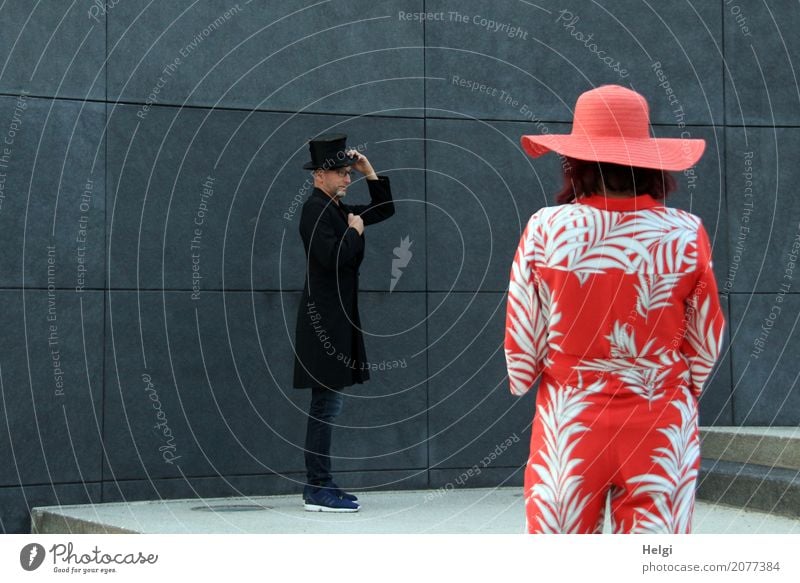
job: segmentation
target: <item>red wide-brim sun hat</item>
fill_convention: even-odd
[[[684,170],[694,166],[703,154],[706,144],[705,140],[694,138],[654,138],[650,136],[649,107],[644,97],[636,92],[618,85],[605,85],[584,93],[578,98],[575,108],[572,132],[568,134],[523,135],[520,143],[527,154],[535,158],[552,151],[565,156],[582,160],[614,163],[623,165],[672,171]]]

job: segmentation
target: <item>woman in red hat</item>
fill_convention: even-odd
[[[720,353],[724,324],[712,268],[710,242],[699,217],[661,204],[676,184],[669,172],[694,166],[706,145],[701,139],[651,139],[647,102],[639,93],[612,84],[583,93],[576,103],[572,133],[522,136],[522,146],[533,158],[552,150],[564,156],[565,187],[556,199],[560,206],[546,207],[532,215],[522,235],[511,270],[507,310],[505,349],[511,391],[518,396],[527,392],[541,375],[525,478],[527,528],[530,533],[601,533],[607,497],[611,500],[611,521],[614,533],[690,533],[700,456],[696,401]]]

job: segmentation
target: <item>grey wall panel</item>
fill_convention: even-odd
[[[259,221],[262,202],[270,207],[273,197],[268,187],[292,153],[288,133],[279,129],[289,116],[269,114],[249,115],[243,112],[155,107],[145,112],[139,106],[116,106],[110,116],[109,139],[109,183],[113,185],[109,199],[109,286],[113,288],[219,290],[224,285],[229,289],[251,289],[254,230]],[[223,249],[232,247],[232,261],[223,263]],[[287,145],[287,151],[275,153],[276,143]],[[302,254],[296,253],[288,259],[296,262]],[[279,220],[276,212],[266,216]]]
[[[230,503],[224,500],[212,500],[218,498],[297,494],[296,505],[292,510],[302,511],[302,500],[301,495],[305,472],[277,475],[227,476],[223,477],[159,479],[155,480],[129,480],[114,482],[103,482],[103,502],[129,502],[166,499],[188,499],[188,505],[196,512],[207,512],[210,505]],[[390,471],[338,472],[339,485],[351,490],[365,491],[380,490],[420,489],[427,488],[427,471],[411,470]],[[176,532],[188,532],[179,524],[173,524]],[[257,500],[245,501],[237,503],[256,504]]]
[[[192,507],[203,508],[215,502],[198,498],[217,498],[241,496],[248,497],[269,494],[286,494],[302,492],[302,482],[305,478],[304,473],[292,473],[282,475],[270,474],[243,476],[221,476],[198,478],[182,478],[147,480],[120,480],[115,482],[103,481],[103,501],[112,503],[167,499],[199,499]]]
[[[796,128],[727,128],[727,183],[730,262],[728,271],[721,282],[721,290],[735,292],[776,292],[787,284],[797,291],[797,257],[800,250],[800,202],[795,195],[795,185],[800,179],[800,168],[795,160],[795,153],[800,146],[800,129]]]
[[[420,116],[423,103],[423,30],[420,22],[398,22],[392,16],[398,9],[421,10],[422,1],[371,3],[365,0],[344,3],[270,2],[259,0],[250,3],[225,1],[149,3],[141,0],[120,3],[108,16],[109,54],[109,98],[113,100],[253,108],[273,110],[355,114],[372,113]]]
[[[386,470],[338,472],[336,478],[337,484],[348,490],[365,491],[405,490],[413,490],[426,489],[428,485],[428,468],[412,468],[410,469]]]
[[[797,331],[800,308],[800,294],[731,294],[732,343],[733,367],[734,425],[759,426],[796,426],[800,417],[800,389],[797,382],[800,371],[797,360],[799,337]]]
[[[440,499],[454,489],[465,488],[519,487],[520,491],[514,497],[523,497],[522,487],[524,480],[525,462],[517,467],[485,467],[479,462],[473,466],[464,468],[456,468],[434,469],[430,471],[430,488],[435,490],[426,494],[424,501],[432,501]],[[524,516],[520,516],[521,524],[521,532],[524,527]],[[518,512],[515,508],[513,512]]]
[[[73,289],[77,287],[102,289],[104,282],[105,145],[102,139],[105,121],[105,104],[26,98],[0,97],[0,156],[0,242],[6,252],[0,255],[0,286],[46,287],[50,285]],[[51,256],[54,263],[48,272],[48,260]]]
[[[332,452],[334,471],[410,469],[424,470],[427,466],[428,434],[427,398],[426,317],[425,293],[374,293],[361,293],[359,304],[367,354],[370,367],[370,379],[367,383],[346,389],[342,416],[337,419]]]
[[[797,57],[800,50],[800,39],[796,33],[800,23],[800,14],[795,3],[790,0],[779,0],[767,3],[750,3],[722,2],[725,38],[724,46],[726,70],[725,81],[726,123],[730,125],[797,125],[800,121],[800,92],[797,75]]]
[[[46,506],[101,503],[101,488],[100,483],[85,483],[50,485],[32,485],[8,487],[0,487],[0,533],[15,534],[31,533],[31,524],[30,515],[33,508]]]
[[[395,217],[390,221],[369,227],[367,252],[362,269],[362,288],[388,290],[392,283],[392,263],[402,239],[408,236],[414,256],[395,286],[398,291],[424,287],[425,248],[422,122],[407,119],[351,120],[329,116],[291,116],[287,114],[154,107],[146,112],[135,106],[116,106],[110,116],[109,143],[109,182],[112,186],[108,214],[110,288],[209,290],[230,289],[302,289],[304,254],[298,226],[303,203],[314,188],[310,173],[301,168],[309,158],[306,139],[324,132],[346,132],[350,143],[370,158],[377,172],[389,176],[397,200]],[[369,201],[365,184],[352,184],[346,202],[356,204]]]
[[[502,345],[506,305],[504,293],[459,293],[445,294],[431,293],[429,297],[429,373],[430,465],[431,469],[454,468],[468,468],[489,458],[485,465],[493,467],[517,467],[527,458],[530,425],[534,410],[533,394],[520,398],[512,396],[509,391]]]
[[[300,407],[301,396],[288,388],[292,364],[290,348],[286,342],[272,343],[270,333],[280,319],[280,298],[264,293],[208,293],[193,301],[189,292],[111,292],[108,297],[108,368],[105,403],[106,433],[109,466],[104,475],[110,479],[157,478],[180,476],[208,476],[297,470],[302,467],[301,439],[304,434],[304,415]]]
[[[699,216],[702,220],[711,242],[715,275],[720,285],[728,272],[728,239],[727,202],[725,192],[725,132],[713,127],[696,126],[689,128],[654,127],[653,132],[655,137],[702,139],[706,140],[706,149],[698,163],[693,167],[683,171],[671,172],[679,188],[665,201],[668,206],[683,209]]]
[[[25,0],[11,0],[3,3],[0,11],[0,93],[18,93],[24,91],[33,95],[89,99],[105,99],[105,83],[106,22],[103,6],[92,0],[79,0],[75,2],[62,2],[54,0],[32,3]]]
[[[186,475],[197,476],[296,471],[302,469],[303,447],[309,392],[292,389],[294,327],[298,294],[211,293],[194,302],[189,293],[145,293],[113,292],[109,302],[109,334],[114,340],[108,355],[111,379],[106,398],[107,434],[109,465],[106,475],[118,479],[179,476],[178,467]],[[425,379],[425,310],[418,294],[364,294],[361,301],[372,379],[368,384],[347,391],[345,410],[336,435],[335,466],[342,470],[425,467],[426,390]],[[137,314],[141,302],[141,323]],[[145,344],[142,358],[141,338]]]
[[[554,1],[487,4],[478,0],[469,0],[455,5],[439,0],[426,3],[426,10],[436,16],[426,24],[426,71],[431,78],[425,86],[429,115],[448,116],[464,114],[487,119],[536,119],[548,121],[570,121],[572,108],[578,95],[591,87],[611,83],[632,86],[649,98],[654,122],[675,124],[682,115],[685,123],[722,123],[722,25],[717,2],[686,4],[673,3],[647,4],[634,0],[566,6]]]
[[[699,422],[701,426],[733,426],[734,396],[731,379],[731,363],[732,353],[730,343],[732,329],[736,324],[730,317],[730,296],[720,295],[720,301],[726,320],[726,330],[721,354],[716,366],[708,380],[699,401]]]
[[[427,412],[426,315],[424,294],[395,292],[389,293],[362,292],[358,300],[370,374],[369,382],[344,389],[345,399],[342,415],[337,419],[332,453],[334,472],[389,470],[426,467],[427,437]],[[300,293],[270,293],[265,295],[268,309],[255,314],[260,344],[269,369],[254,380],[270,392],[280,394],[292,404],[291,416],[284,413],[269,413],[278,420],[281,436],[289,442],[288,451],[284,445],[275,467],[282,470],[302,468],[304,439],[310,391],[291,388],[294,362],[295,326]]]
[[[103,298],[101,292],[88,292],[78,295],[71,291],[35,291],[5,290],[0,293],[0,327],[5,333],[0,336],[0,359],[2,390],[0,425],[6,438],[0,440],[0,486],[91,481],[101,479],[101,448],[103,363],[101,355],[103,348]]]
[[[397,215],[367,230],[367,253],[361,269],[361,312],[373,379],[350,389],[334,442],[336,479],[348,487],[385,489],[443,487],[477,465],[483,472],[459,487],[518,482],[527,453],[535,391],[520,400],[509,396],[501,342],[509,268],[521,232],[533,211],[552,204],[562,182],[559,157],[528,158],[518,145],[521,134],[570,132],[573,106],[581,92],[606,82],[630,86],[648,97],[655,136],[706,138],[709,148],[695,169],[675,174],[680,190],[666,203],[700,215],[712,239],[715,271],[729,322],[724,355],[700,402],[701,425],[798,425],[800,408],[794,363],[800,216],[794,192],[800,96],[792,67],[798,46],[796,5],[788,0],[761,5],[721,2],[598,2],[567,6],[552,2],[371,2],[227,1],[27,2],[8,0],[0,8],[0,226],[0,263],[2,422],[11,438],[0,445],[0,531],[28,530],[26,494],[42,494],[42,503],[57,502],[51,481],[78,503],[103,493],[107,500],[298,492],[304,477],[302,452],[309,393],[291,389],[295,322],[305,263],[298,228],[301,205],[310,192],[307,139],[324,132],[343,132],[392,183]],[[56,396],[48,334],[48,284],[54,297],[66,394]],[[345,202],[367,202],[366,186],[356,181]],[[518,438],[485,468],[480,462],[514,434]]]
[[[426,138],[428,216],[427,220],[429,249],[428,268],[428,289],[438,291],[459,290],[504,291],[507,287],[511,263],[521,234],[531,214],[546,203],[561,183],[560,178],[548,179],[556,169],[549,163],[542,172],[518,147],[520,136],[531,128],[523,123],[500,123],[488,124],[478,121],[427,120]]]
[[[518,146],[521,135],[542,133],[542,129],[531,124],[458,120],[428,120],[426,138],[428,209],[428,233],[430,245],[428,271],[429,290],[465,290],[504,291],[507,286],[510,267],[519,238],[531,214],[543,206],[555,204],[554,196],[563,184],[560,157],[550,154],[534,160],[526,156]],[[693,127],[687,137],[704,138],[707,143],[707,152],[695,168],[674,173],[679,190],[667,201],[668,205],[684,209],[701,216],[714,246],[715,269],[719,278],[727,272],[727,230],[724,199],[721,167],[722,135],[711,128]],[[684,130],[659,127],[655,134],[662,137],[679,137]],[[546,130],[551,133],[569,133],[568,124],[550,124]]]

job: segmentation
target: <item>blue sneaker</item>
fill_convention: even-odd
[[[326,488],[330,489],[337,497],[354,502],[358,500],[357,496],[344,491],[340,488],[335,483],[331,482]]]
[[[304,500],[304,510],[314,512],[358,512],[360,506],[355,502],[338,497],[330,489],[324,488],[318,488],[311,491]]]
[[[323,488],[329,489],[336,497],[355,502],[359,499],[354,495],[343,490],[337,485],[332,482]],[[303,500],[306,501],[317,487],[306,484],[303,490]]]

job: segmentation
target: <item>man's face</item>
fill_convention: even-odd
[[[318,187],[330,196],[338,199],[343,198],[346,194],[346,190],[351,182],[351,173],[352,171],[350,167],[344,167],[328,170],[321,169],[316,172],[319,182]]]

